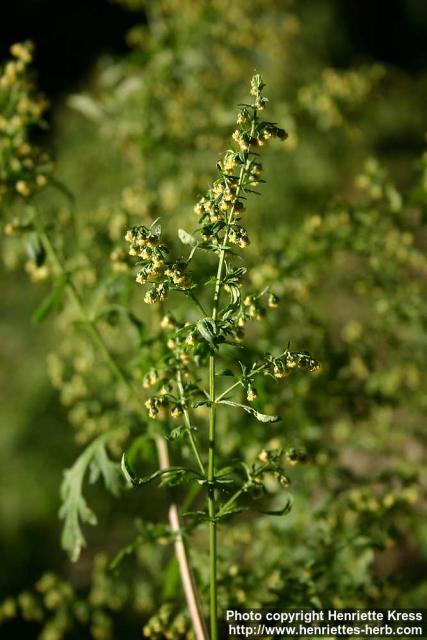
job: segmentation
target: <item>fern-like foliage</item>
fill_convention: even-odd
[[[110,431],[94,440],[83,452],[69,469],[65,470],[61,488],[62,505],[59,514],[60,518],[64,520],[62,536],[62,546],[69,554],[72,561],[77,561],[83,548],[86,544],[81,524],[97,525],[97,520],[96,514],[88,505],[83,493],[84,480],[87,474],[90,484],[95,483],[101,476],[107,489],[114,495],[118,495],[122,484],[121,479],[120,465],[109,458],[106,451],[106,444],[113,434],[117,435],[117,431]]]

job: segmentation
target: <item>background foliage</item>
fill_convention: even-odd
[[[422,606],[426,599],[425,460],[425,344],[426,214],[425,97],[427,77],[409,34],[427,22],[417,2],[398,3],[406,27],[401,36],[405,54],[397,60],[393,48],[373,49],[369,37],[361,44],[351,29],[351,9],[344,16],[333,2],[192,2],[184,0],[133,1],[104,9],[117,51],[95,57],[83,81],[62,88],[44,81],[54,98],[49,134],[34,129],[28,141],[32,148],[48,148],[55,160],[54,179],[66,186],[66,193],[40,183],[36,202],[57,238],[87,306],[109,345],[139,385],[150,366],[150,345],[143,344],[159,317],[143,304],[141,290],[134,286],[122,230],[132,224],[149,223],[159,216],[169,240],[179,246],[170,229],[195,229],[194,204],[212,179],[214,164],[232,130],[235,103],[240,102],[254,68],[263,72],[272,106],[272,119],[285,126],[290,136],[284,145],[266,150],[264,196],[251,210],[250,280],[255,291],[269,284],[280,299],[278,308],[264,319],[261,307],[245,330],[260,351],[269,349],[272,342],[310,350],[322,363],[320,374],[293,377],[271,397],[262,386],[257,389],[261,404],[284,417],[281,423],[266,425],[230,414],[221,426],[222,454],[231,457],[237,452],[251,460],[263,450],[282,446],[306,449],[306,461],[290,470],[294,508],[282,519],[238,517],[221,535],[221,604],[364,605]],[[89,545],[78,563],[72,566],[60,550],[59,485],[64,467],[71,468],[82,447],[120,425],[120,435],[108,440],[108,456],[114,461],[140,427],[124,389],[116,384],[82,328],[75,307],[58,296],[52,303],[49,268],[37,263],[37,243],[31,237],[29,251],[19,237],[7,235],[17,216],[25,222],[26,192],[17,182],[37,185],[37,175],[51,175],[48,160],[32,165],[13,165],[2,179],[17,196],[4,193],[2,356],[7,365],[2,371],[1,538],[5,554],[1,581],[2,615],[10,633],[27,623],[26,632],[50,640],[77,632],[82,624],[96,638],[109,638],[115,629],[137,636],[142,625],[155,615],[146,631],[156,638],[174,617],[173,637],[184,637],[187,621],[178,613],[182,605],[172,552],[162,525],[166,508],[149,488],[111,497],[99,481],[93,487],[82,481],[83,495],[98,519],[98,526],[82,528]],[[107,560],[137,536],[136,563],[124,561],[118,574],[107,571]],[[154,467],[153,446],[138,438],[131,454],[141,469]],[[197,536],[193,555],[201,580],[206,580],[205,547]],[[282,489],[271,483],[271,505],[279,507],[283,500]],[[22,85],[20,91],[37,105],[36,90]],[[102,475],[103,439],[96,453]],[[111,489],[114,470],[103,474]],[[15,621],[15,608],[30,622]],[[179,315],[178,298],[169,304]]]

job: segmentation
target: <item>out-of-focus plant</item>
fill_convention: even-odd
[[[92,92],[70,96],[69,104],[98,126],[109,142],[121,148],[132,178],[123,195],[123,206],[157,215],[185,216],[194,196],[202,191],[208,175],[212,152],[221,153],[221,124],[232,125],[229,108],[238,101],[239,78],[250,75],[255,67],[267,69],[273,93],[272,119],[282,122],[289,134],[285,152],[271,151],[278,159],[297,150],[302,137],[303,147],[296,163],[295,173],[286,193],[292,203],[301,201],[300,191],[306,187],[304,199],[317,195],[317,175],[313,175],[312,167],[323,177],[325,170],[318,165],[308,166],[313,155],[313,118],[320,129],[335,127],[339,157],[331,156],[331,175],[335,165],[342,165],[347,149],[342,143],[343,133],[363,137],[361,129],[354,125],[354,114],[364,110],[368,98],[373,96],[384,74],[381,65],[364,66],[346,71],[322,67],[322,60],[312,56],[306,61],[305,43],[312,36],[304,31],[304,17],[296,3],[270,0],[267,8],[264,2],[236,3],[231,7],[223,0],[198,2],[162,1],[131,3],[133,9],[141,14],[141,24],[134,27],[127,36],[133,53],[116,64],[109,62],[95,75]],[[282,158],[275,163],[276,171],[284,170]],[[193,167],[194,152],[198,154],[198,167]],[[205,107],[206,101],[212,106],[208,111]]]
[[[309,215],[299,229],[289,233],[286,253],[279,248],[263,271],[254,268],[249,275],[258,288],[274,282],[280,298],[286,301],[287,329],[273,323],[266,331],[266,340],[272,330],[279,337],[290,332],[328,360],[314,385],[307,378],[297,391],[298,399],[284,416],[294,439],[299,433],[315,466],[304,470],[304,484],[318,495],[314,513],[299,512],[300,528],[311,528],[305,553],[300,554],[294,592],[289,595],[289,582],[280,575],[280,559],[272,553],[271,570],[276,596],[301,606],[306,598],[319,606],[362,606],[373,602],[400,602],[420,604],[425,596],[425,581],[410,586],[410,567],[425,554],[420,513],[425,513],[426,478],[425,473],[425,439],[422,432],[427,390],[422,372],[426,361],[425,331],[426,305],[424,293],[427,270],[425,251],[424,155],[413,179],[403,192],[396,187],[378,161],[369,159],[355,181],[355,191],[350,201],[337,201],[322,214]],[[270,548],[279,548],[284,528],[272,525]],[[398,591],[396,571],[399,566],[399,580],[403,580],[404,562],[408,572],[406,598]],[[351,577],[341,574],[342,565],[351,567]],[[283,402],[289,399],[289,390],[284,390]],[[253,603],[250,589],[244,597]]]
[[[349,104],[353,107],[361,104],[373,90],[385,73],[384,67],[378,65],[373,65],[363,69],[340,72],[331,68],[325,69],[319,81],[305,85],[298,91],[298,100],[301,106],[309,112],[317,121],[321,129],[327,130],[345,125],[345,111]]]
[[[50,167],[49,158],[45,152],[40,150],[30,141],[31,128],[44,126],[43,115],[47,107],[47,102],[35,89],[29,70],[29,66],[32,61],[33,51],[31,43],[17,43],[11,47],[12,58],[0,68],[0,207],[7,206],[8,200],[11,194],[19,194],[23,199],[28,198],[36,191],[46,186]],[[13,224],[8,228],[13,233]]]
[[[10,620],[19,615],[26,621],[41,625],[42,629],[39,635],[40,640],[60,640],[72,629],[88,630],[95,640],[104,640],[110,638],[113,625],[111,615],[129,607],[139,610],[137,600],[131,603],[131,590],[124,580],[119,582],[112,578],[108,570],[108,558],[100,555],[95,559],[90,591],[86,594],[82,595],[67,582],[51,573],[44,574],[37,582],[33,591],[22,592],[17,598],[10,597],[0,605],[0,623]]]

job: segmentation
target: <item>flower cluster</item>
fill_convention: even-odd
[[[267,307],[271,309],[277,308],[279,303],[279,297],[275,294],[265,290],[260,293],[254,293],[245,296],[237,317],[237,322],[239,327],[244,327],[247,321],[251,319],[262,320],[266,315],[266,307],[262,300],[267,297]]]
[[[34,146],[29,137],[30,130],[35,126],[43,126],[43,115],[47,108],[47,101],[35,91],[31,78],[29,68],[33,58],[33,48],[31,43],[17,43],[11,47],[10,53],[14,57],[0,68],[0,103],[1,107],[0,124],[0,155],[1,159],[0,176],[0,204],[7,196],[17,194],[23,198],[27,199],[35,192],[46,185],[51,167],[49,156]]]
[[[256,74],[251,81],[251,88],[250,92],[254,99],[254,103],[243,107],[239,113],[237,119],[238,126],[232,135],[232,139],[238,146],[240,150],[246,151],[252,146],[262,146],[272,138],[278,138],[284,141],[287,137],[285,130],[279,127],[274,123],[258,120],[255,124],[251,114],[251,110],[262,111],[269,100],[263,94],[263,90],[265,86],[260,75]],[[255,179],[258,173],[258,165],[255,164],[253,172]]]
[[[161,390],[164,394],[150,397],[145,403],[150,418],[159,418],[161,419],[166,417],[165,409],[170,408],[170,414],[172,418],[178,418],[183,412],[181,406],[175,402],[171,408],[171,400],[173,397],[168,391],[167,387],[163,387]]]
[[[175,419],[181,416],[184,410],[190,406],[191,402],[195,402],[204,396],[194,378],[194,374],[191,369],[191,365],[199,362],[200,355],[204,350],[204,341],[194,325],[190,323],[179,323],[168,313],[161,321],[161,327],[165,332],[166,354],[161,365],[149,369],[142,379],[142,384],[145,389],[155,389],[155,393],[146,400],[145,404],[150,418],[165,419],[168,411],[170,417]],[[179,386],[177,380],[181,381]]]
[[[142,225],[128,229],[125,235],[125,240],[130,244],[129,255],[140,258],[138,263],[139,269],[136,276],[136,282],[140,284],[150,284],[154,285],[145,293],[144,301],[148,304],[164,301],[170,289],[186,291],[192,287],[191,275],[187,272],[187,264],[183,259],[172,262],[167,261],[168,248],[161,241],[161,228],[157,225],[152,225],[150,229]]]
[[[287,136],[286,132],[274,123],[260,120],[257,113],[263,110],[268,100],[263,95],[264,82],[258,74],[251,79],[251,94],[254,98],[254,103],[243,107],[239,112],[237,118],[237,127],[232,135],[232,140],[237,146],[238,150],[227,150],[223,155],[218,165],[221,175],[207,192],[197,203],[193,210],[199,217],[201,225],[200,231],[202,238],[206,243],[213,242],[214,246],[219,246],[219,235],[224,229],[227,242],[245,248],[250,242],[247,231],[240,223],[240,214],[245,211],[245,194],[250,192],[250,187],[256,186],[260,182],[263,168],[255,155],[251,152],[251,148],[263,146],[268,140],[275,138],[285,140]]]
[[[319,370],[320,366],[319,362],[313,358],[306,352],[292,352],[287,350],[279,357],[273,357],[271,356],[267,359],[271,366],[270,371],[274,377],[279,379],[287,377],[293,369],[304,369],[310,372],[314,372]]]
[[[227,217],[231,212],[244,211],[244,206],[243,201],[237,197],[238,180],[236,176],[224,174],[223,178],[216,181],[211,188],[197,203],[194,208],[195,213],[200,216],[201,230],[202,239],[206,242],[210,241],[216,234],[224,228]],[[236,238],[238,238],[237,224],[234,224]],[[236,158],[237,154],[232,156]]]
[[[151,418],[166,420],[167,415],[177,418],[190,409],[206,404],[207,393],[196,379],[195,370],[216,354],[223,343],[241,343],[244,335],[243,329],[248,320],[264,318],[268,308],[276,308],[280,299],[267,288],[260,293],[252,293],[242,296],[241,289],[246,269],[241,266],[233,266],[228,256],[231,251],[229,244],[245,247],[249,241],[247,232],[240,223],[247,197],[254,185],[261,180],[262,168],[258,154],[252,150],[252,146],[260,147],[272,137],[286,138],[285,132],[274,124],[260,119],[258,112],[263,110],[267,100],[263,95],[264,82],[258,74],[251,81],[251,94],[254,98],[253,104],[244,106],[237,115],[238,133],[248,144],[237,151],[228,150],[218,165],[220,175],[196,205],[195,210],[199,217],[200,225],[193,235],[181,230],[179,237],[184,244],[192,245],[189,261],[167,262],[167,247],[161,243],[161,228],[155,223],[149,228],[142,226],[134,227],[127,231],[125,238],[130,244],[129,254],[141,259],[141,268],[136,277],[138,283],[154,282],[154,287],[146,293],[145,302],[163,301],[170,286],[185,291],[190,284],[185,268],[199,249],[219,255],[224,268],[215,286],[217,291],[224,290],[230,297],[229,304],[220,307],[214,318],[203,318],[196,322],[177,322],[171,314],[165,315],[160,325],[165,331],[165,343],[167,350],[161,361],[144,375],[142,382],[144,389],[154,388],[155,393],[146,400],[145,405]],[[266,361],[257,373],[270,371],[276,378],[284,377],[292,368],[304,368],[313,372],[319,364],[307,354],[286,352],[282,356]],[[241,383],[245,390],[247,401],[252,403],[258,398],[252,374],[244,374]],[[193,300],[202,308],[192,291]],[[196,240],[199,233],[202,240]]]

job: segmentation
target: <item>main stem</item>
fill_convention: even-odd
[[[138,393],[115,360],[108,348],[99,330],[88,314],[79,293],[70,277],[47,233],[36,212],[34,213],[34,222],[42,242],[54,265],[65,279],[67,292],[77,308],[94,342],[102,354],[111,371],[118,381],[122,383],[137,403],[139,408],[144,416],[144,405]],[[181,532],[181,526],[179,510],[175,501],[171,499],[168,513],[169,523],[175,539],[174,545],[184,592],[195,634],[197,640],[209,640],[201,608],[200,600],[188,554]],[[169,453],[167,443],[161,437],[157,437],[155,441],[160,469],[166,469],[170,467]]]
[[[190,443],[196,460],[200,470],[203,476],[206,476],[206,472],[200,453],[198,445],[193,433],[194,429],[193,429],[188,411],[185,402],[185,396],[182,378],[181,370],[178,368],[177,377],[177,384],[179,392],[180,399],[182,404],[184,419]]]
[[[209,523],[209,544],[210,566],[210,618],[211,640],[217,640],[218,636],[217,615],[217,536],[216,519],[215,480],[215,438],[216,416],[215,393],[215,357],[210,355],[209,362],[209,395],[211,404],[210,409],[209,440],[208,475],[208,511],[210,520]]]
[[[210,355],[209,360],[209,391],[210,409],[209,434],[208,481],[208,497],[209,529],[210,581],[210,618],[211,640],[218,640],[218,609],[217,586],[217,509],[215,493],[215,450],[216,428],[216,386],[215,382],[216,366],[215,355]],[[213,321],[217,320],[222,283],[222,274],[224,266],[230,228],[235,214],[235,204],[233,204],[228,217],[223,240],[220,250],[218,266],[215,284],[212,314]],[[238,199],[250,165],[250,148],[248,148],[245,164],[241,167],[234,203]],[[256,113],[255,111],[250,135],[252,139],[255,129]]]

